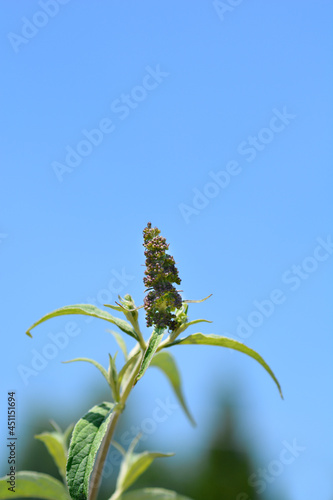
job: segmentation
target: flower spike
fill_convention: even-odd
[[[169,247],[164,237],[160,236],[160,230],[156,227],[152,229],[150,221],[143,232],[146,262],[146,267],[144,283],[148,292],[144,300],[144,307],[146,311],[147,327],[154,325],[156,328],[163,329],[169,328],[170,332],[176,329],[178,324],[174,311],[181,308],[182,304],[182,299],[180,295],[173,285],[173,283],[180,284],[181,280],[179,277],[174,258],[165,252]]]

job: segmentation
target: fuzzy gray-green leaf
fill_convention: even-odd
[[[112,417],[112,412],[114,405],[108,402],[104,402],[94,407],[83,417],[79,421],[74,428],[70,444],[67,465],[67,481],[72,500],[87,500],[89,491],[90,480],[97,454],[108,427],[110,421]]]
[[[156,328],[153,332],[149,340],[148,345],[144,354],[139,373],[137,377],[137,381],[142,377],[149,366],[152,359],[162,339],[164,330],[159,330],[161,329]]]

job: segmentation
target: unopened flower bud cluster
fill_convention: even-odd
[[[174,311],[182,307],[182,298],[173,285],[173,283],[179,284],[181,283],[175,263],[174,258],[165,252],[169,247],[164,237],[160,236],[160,230],[157,228],[152,228],[149,222],[143,232],[146,262],[146,267],[144,283],[148,292],[144,301],[144,307],[146,311],[147,326],[154,326],[161,329],[169,328],[170,331],[176,330],[178,323]]]

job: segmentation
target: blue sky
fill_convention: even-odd
[[[296,441],[303,451],[265,486],[268,496],[283,491],[291,500],[331,499],[333,487],[331,478],[332,452],[327,440],[332,419],[332,317],[329,313],[332,296],[332,217],[329,203],[332,151],[332,71],[329,48],[332,41],[332,2],[282,2],[144,1],[140,2],[38,1],[3,2],[0,22],[2,74],[1,85],[1,209],[0,228],[2,360],[1,433],[5,432],[6,392],[17,390],[20,433],[29,433],[25,421],[42,405],[52,418],[69,405],[78,405],[83,393],[103,383],[90,365],[61,365],[60,361],[86,355],[106,364],[108,352],[117,350],[114,342],[99,319],[89,324],[78,317],[59,318],[37,328],[32,341],[23,332],[43,314],[63,305],[94,301],[99,305],[127,292],[141,305],[143,298],[143,267],[142,230],[149,220],[161,229],[178,264],[185,299],[199,299],[213,292],[210,301],[189,307],[191,318],[210,318],[214,323],[193,331],[228,335],[259,351],[278,376],[286,399],[282,402],[272,381],[259,365],[242,354],[219,348],[190,346],[173,348],[182,372],[185,392],[199,426],[193,431],[179,410],[151,437],[162,447],[171,447],[181,458],[201,451],[217,408],[214,389],[236,392],[252,441],[258,448],[258,467],[269,468],[289,442]],[[131,403],[141,421],[152,413],[156,398],[174,397],[162,376],[151,373],[138,385]],[[81,330],[36,373],[23,380],[18,367],[31,367],[36,352],[41,354],[55,333]]]

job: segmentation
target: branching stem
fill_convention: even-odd
[[[92,474],[89,495],[89,500],[96,500],[102,476],[104,464],[116,427],[119,418],[124,409],[126,401],[134,385],[137,376],[139,372],[142,360],[142,356],[139,357],[133,369],[130,377],[121,395],[119,403],[116,405],[111,418],[108,429],[103,441],[96,460],[95,468]]]

